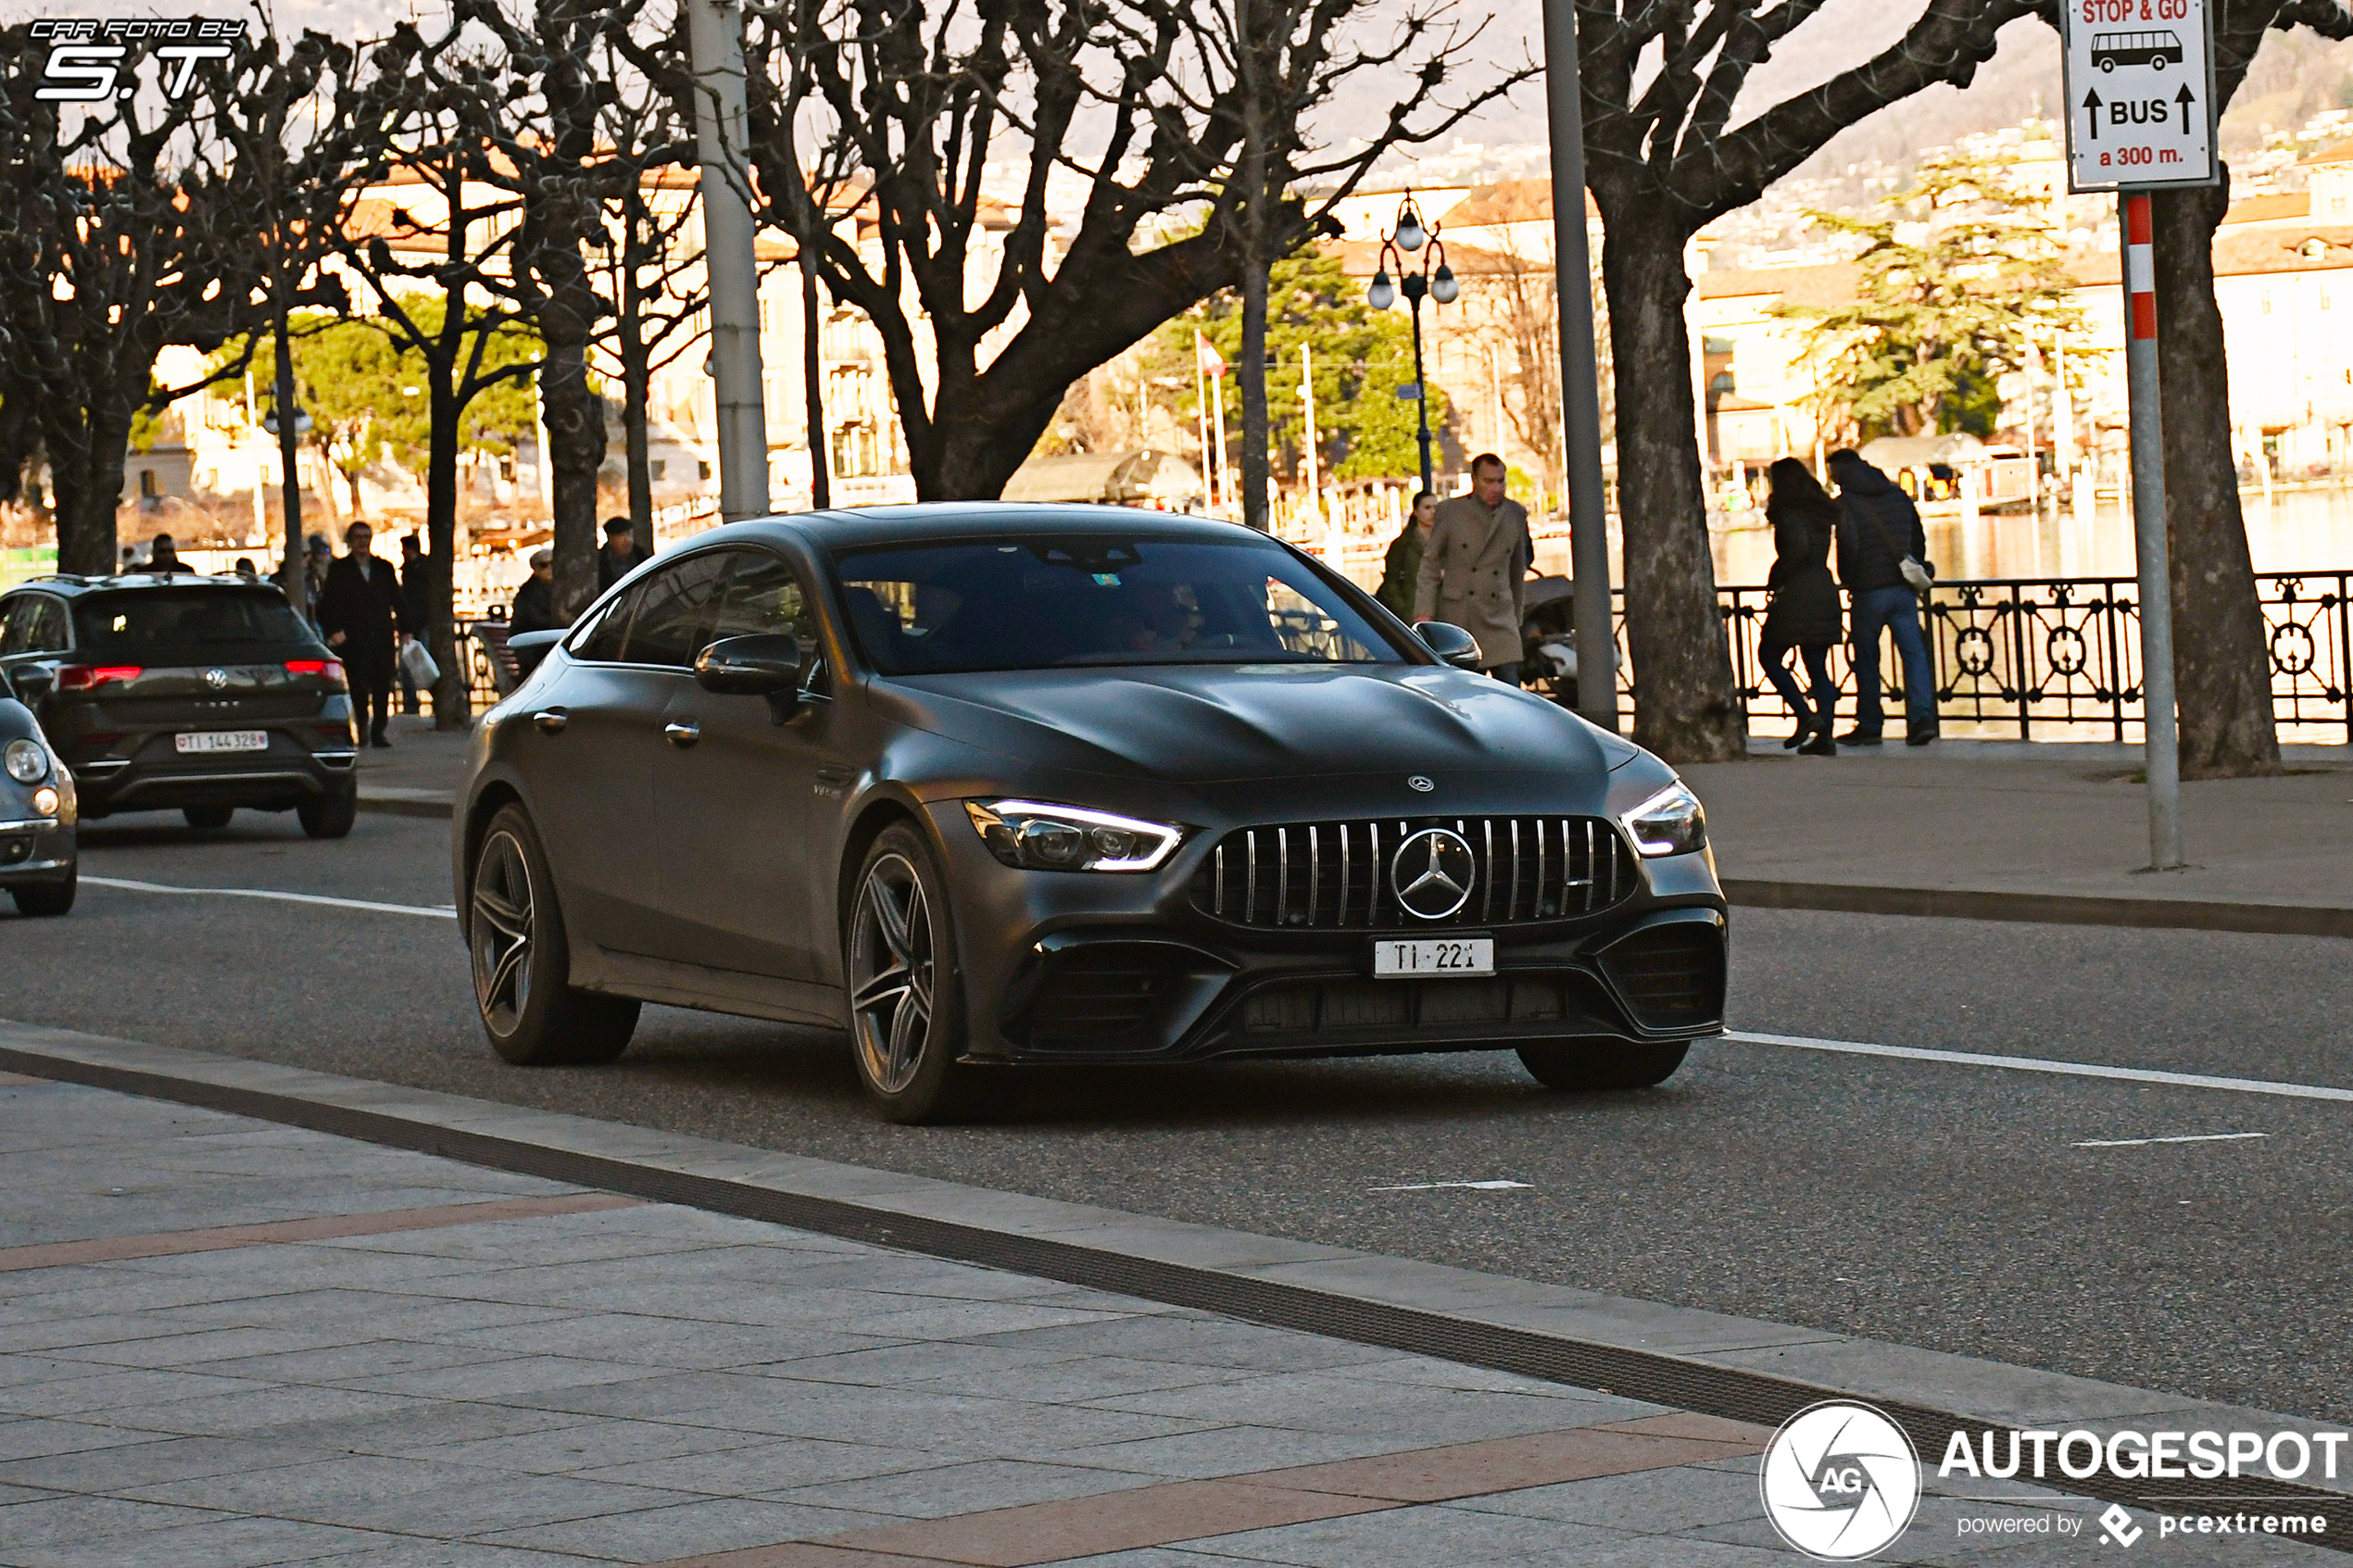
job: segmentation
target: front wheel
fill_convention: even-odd
[[[78,886],[78,868],[60,881],[21,885],[10,889],[11,897],[20,916],[31,918],[59,917],[68,914],[75,902]]]
[[[618,1059],[628,1044],[640,1013],[639,1001],[583,991],[570,986],[568,941],[551,872],[528,814],[518,805],[508,805],[491,820],[476,859],[471,883],[467,935],[479,1013],[493,1048],[504,1060],[520,1065],[598,1065]]]
[[[1520,1047],[1516,1053],[1529,1073],[1548,1088],[1574,1092],[1617,1091],[1656,1086],[1679,1070],[1689,1050],[1689,1043],[1642,1044],[1625,1042],[1564,1041]]]
[[[853,1053],[862,1085],[886,1119],[905,1124],[949,1121],[969,1114],[977,1107],[974,1070],[955,1060],[963,1045],[963,1002],[945,884],[925,839],[912,826],[900,822],[880,834],[862,864],[844,940],[845,979]]]

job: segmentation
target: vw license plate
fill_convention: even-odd
[[[181,754],[259,751],[268,749],[269,738],[266,731],[221,731],[213,732],[182,733],[175,735],[175,748]]]
[[[1467,938],[1383,940],[1374,943],[1374,975],[1378,978],[1483,977],[1494,974],[1494,945],[1492,937]]]

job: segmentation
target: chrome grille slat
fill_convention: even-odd
[[[1213,918],[1241,926],[1302,931],[1442,931],[1581,918],[1610,908],[1639,885],[1629,848],[1609,822],[1598,818],[1499,815],[1300,822],[1238,829],[1215,847],[1194,884],[1195,906]],[[1416,919],[1398,902],[1387,862],[1406,837],[1431,825],[1452,828],[1469,844],[1478,876],[1486,879],[1458,913],[1433,922]],[[1361,900],[1357,896],[1359,854],[1367,857]],[[1264,860],[1266,897],[1260,896]],[[1335,879],[1328,897],[1326,874]]]

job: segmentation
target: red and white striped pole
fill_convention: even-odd
[[[2151,870],[2179,870],[2184,863],[2179,791],[2179,760],[2172,639],[2151,196],[2127,193],[2120,197],[2133,506],[2140,604],[2140,633],[2145,715],[2145,774],[2148,787]]]

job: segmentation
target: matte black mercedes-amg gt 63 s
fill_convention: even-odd
[[[1699,803],[1663,762],[1535,696],[1445,662],[1477,651],[1451,626],[1409,631],[1364,593],[1283,544],[1233,524],[1099,508],[964,504],[786,517],[714,529],[638,569],[567,631],[515,639],[539,664],[479,725],[452,839],[459,904],[483,1020],[495,1049],[519,1064],[609,1061],[626,1047],[643,1000],[848,1028],[861,1077],[886,1116],[911,1122],[956,1116],[1022,1064],[1513,1048],[1541,1082],[1569,1090],[1655,1085],[1722,1019],[1727,922]]]

